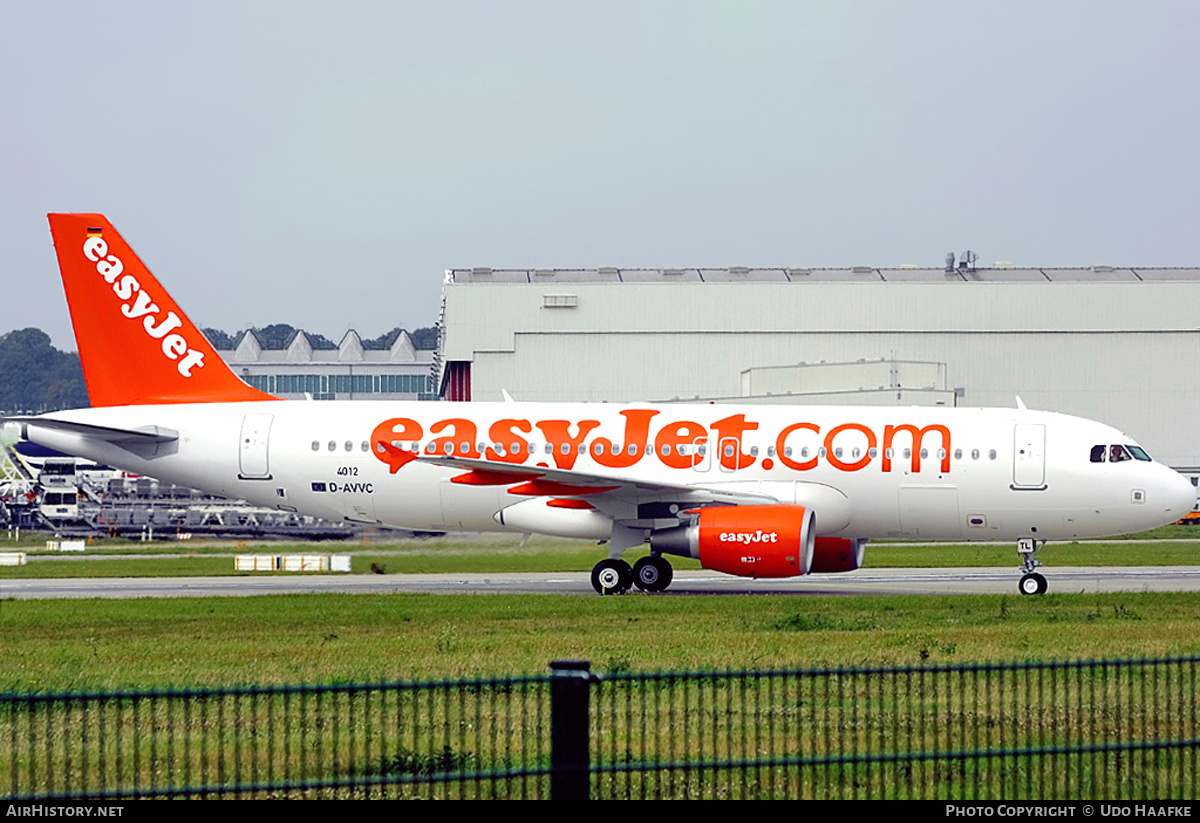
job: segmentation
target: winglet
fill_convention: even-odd
[[[272,400],[277,398],[248,386],[234,374],[102,214],[48,214],[50,224],[91,404],[97,406]]]

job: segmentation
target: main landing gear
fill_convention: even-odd
[[[1039,549],[1045,544],[1043,540],[1040,545],[1034,538],[1023,538],[1018,541],[1017,551],[1022,560],[1020,570],[1024,573],[1018,584],[1019,591],[1024,595],[1044,594],[1047,590],[1049,584],[1043,575],[1034,571],[1043,564],[1035,559]]]
[[[591,573],[592,586],[601,595],[625,593],[634,585],[645,591],[656,592],[665,590],[673,580],[673,570],[669,562],[659,556],[647,556],[638,560],[632,568],[624,560],[617,558],[608,558],[597,563]]]

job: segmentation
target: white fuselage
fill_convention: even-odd
[[[54,413],[52,419],[125,429],[154,426],[178,432],[178,440],[154,456],[137,455],[114,443],[27,423],[26,437],[44,445],[166,481],[306,514],[423,530],[503,530],[496,513],[530,498],[509,491],[514,484],[474,485],[450,481],[468,470],[431,461],[435,453],[506,466],[542,467],[592,478],[614,478],[616,501],[597,507],[606,517],[653,529],[639,504],[688,503],[679,487],[752,495],[813,509],[818,534],[870,538],[897,536],[943,539],[1067,539],[1133,532],[1172,522],[1193,508],[1195,489],[1175,471],[1144,458],[1092,462],[1095,447],[1134,444],[1112,427],[1065,415],[1016,409],[484,403],[285,402],[281,401],[109,407]],[[419,451],[423,459],[394,465],[379,442]],[[603,493],[583,495],[598,503]]]

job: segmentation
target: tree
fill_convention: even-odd
[[[48,335],[36,328],[24,328],[0,336],[0,408],[8,412],[41,412],[89,406],[89,402],[78,354],[66,353],[54,348]]]
[[[436,326],[430,327],[419,328],[410,333],[416,350],[436,350],[438,346],[438,330]]]
[[[393,329],[375,338],[364,340],[362,341],[364,349],[369,350],[390,350],[403,330],[399,327],[394,327]]]
[[[226,351],[234,349],[236,345],[234,337],[221,330],[207,327],[200,329],[202,333],[212,346],[219,351]]]

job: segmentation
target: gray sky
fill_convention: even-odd
[[[444,268],[471,267],[942,265],[946,252],[975,249],[982,264],[1198,266],[1200,4],[1192,2],[751,2],[209,2],[190,3],[3,0],[0,4],[0,330],[39,326],[62,348],[75,349],[44,214],[50,211],[103,211],[197,324],[228,330],[285,321],[337,339],[351,326],[366,336],[436,321]]]

